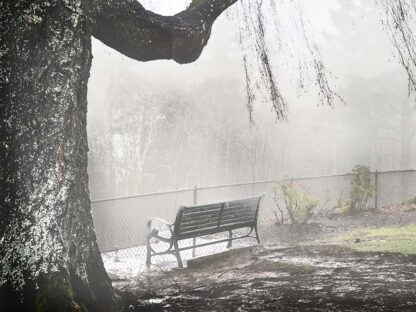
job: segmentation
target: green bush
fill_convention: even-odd
[[[292,180],[291,181],[283,183],[276,187],[272,189],[274,194],[273,198],[276,205],[281,214],[281,222],[283,225],[283,210],[280,206],[279,201],[283,200],[287,212],[289,217],[292,224],[306,224],[310,220],[314,213],[315,209],[319,205],[319,200],[305,190],[300,190],[296,189]]]
[[[354,213],[362,211],[366,209],[367,205],[368,199],[374,196],[376,191],[374,186],[371,181],[370,171],[367,166],[358,165],[353,168],[352,173],[353,173],[350,186],[350,213]]]

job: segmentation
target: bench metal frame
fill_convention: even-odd
[[[196,248],[226,242],[228,241],[227,248],[232,247],[232,241],[237,239],[250,238],[256,239],[260,245],[260,238],[257,225],[260,203],[265,193],[258,196],[242,199],[238,199],[238,201],[248,201],[258,199],[256,210],[251,220],[244,220],[244,222],[238,222],[224,226],[220,226],[223,219],[223,211],[228,208],[228,204],[237,200],[226,201],[209,204],[189,206],[181,206],[178,210],[174,224],[158,218],[151,218],[147,224],[148,229],[147,242],[147,249],[146,266],[150,268],[152,256],[157,256],[170,254],[175,256],[177,260],[179,268],[183,268],[182,260],[180,255],[180,251],[193,249],[193,255]],[[221,205],[218,218],[217,216],[218,225],[207,229],[202,223],[199,231],[197,228],[190,233],[181,234],[180,230],[185,208],[188,213],[193,210],[197,211],[203,207],[209,208],[210,207]],[[229,234],[228,238],[200,244],[196,244],[196,238],[199,237],[221,233],[228,232]],[[164,251],[159,252],[153,249],[150,242],[153,237],[158,240],[169,244],[168,248]],[[154,223],[158,223],[167,228],[168,237],[162,236],[157,229],[154,228]],[[193,245],[179,248],[179,241],[193,238]],[[240,236],[232,232],[242,228],[250,228],[248,233]],[[238,214],[239,207],[232,209]],[[204,212],[203,209],[198,212]]]

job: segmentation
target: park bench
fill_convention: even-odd
[[[265,195],[264,193],[258,196],[247,198],[201,205],[181,206],[178,211],[176,217],[175,222],[171,224],[159,218],[152,218],[148,221],[147,254],[146,264],[149,269],[151,262],[151,257],[157,255],[173,254],[177,259],[179,269],[183,267],[180,251],[182,251],[224,242],[228,242],[227,248],[231,248],[233,240],[245,238],[255,238],[259,244],[260,240],[257,224],[260,202]],[[217,234],[222,232],[228,232],[228,238],[224,239],[218,239],[207,243],[196,244],[196,238],[202,236]],[[152,237],[169,244],[167,250],[159,252],[152,248],[151,243]],[[193,238],[193,245],[180,248],[178,242],[182,240]],[[243,235],[238,235],[232,232],[241,228],[249,228],[248,234]],[[157,229],[162,226],[167,231],[161,231]],[[254,230],[255,236],[252,235]]]

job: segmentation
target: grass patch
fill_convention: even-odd
[[[400,227],[367,228],[362,228],[354,230],[346,234],[329,239],[321,242],[328,243],[334,243],[344,245],[358,251],[377,252],[387,252],[407,254],[411,254],[416,255],[416,224]]]

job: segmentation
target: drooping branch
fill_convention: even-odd
[[[236,11],[243,23],[239,21],[240,35],[240,43],[243,53],[243,61],[246,77],[246,105],[249,112],[250,121],[253,122],[252,116],[253,108],[253,104],[256,99],[256,90],[263,89],[264,100],[271,102],[275,114],[278,119],[285,118],[287,107],[286,99],[283,96],[272,68],[269,55],[270,53],[265,39],[267,22],[262,10],[263,4],[262,0],[254,1],[240,1],[241,10]],[[248,52],[250,50],[255,50],[255,61],[250,62]],[[261,74],[257,77],[251,73],[252,67]],[[247,35],[252,39],[247,42]],[[251,62],[256,65],[250,64]]]
[[[275,113],[276,119],[285,119],[287,115],[288,105],[286,84],[292,80],[293,73],[297,73],[297,90],[299,95],[312,91],[317,91],[319,102],[333,107],[336,102],[345,102],[334,89],[331,79],[331,74],[326,68],[310,28],[307,17],[303,15],[303,9],[299,0],[240,0],[235,10],[236,18],[240,32],[240,44],[243,56],[243,62],[246,78],[246,104],[251,122],[255,104],[271,103],[271,110]]]
[[[381,8],[384,14],[383,21],[385,28],[396,51],[400,63],[407,73],[408,81],[408,89],[409,95],[416,95],[416,1],[392,0],[378,0],[377,2]]]
[[[179,63],[187,63],[195,61],[199,56],[207,43],[210,36],[212,24],[221,13],[238,0],[207,0],[193,1],[188,9],[173,16],[162,16],[147,10],[136,0],[110,0],[108,1],[97,1],[94,16],[93,36],[109,46],[127,56],[140,61],[147,61],[159,59],[172,59]]]

